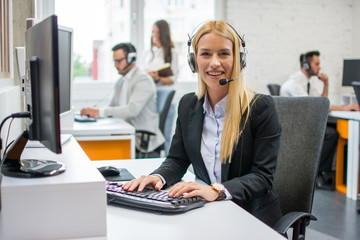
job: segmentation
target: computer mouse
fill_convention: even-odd
[[[120,175],[120,170],[118,168],[111,166],[102,166],[104,167],[99,167],[98,169],[103,176],[105,177],[112,176],[116,176]]]

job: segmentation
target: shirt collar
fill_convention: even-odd
[[[162,50],[162,48],[160,48],[155,45],[153,45],[152,49],[154,52]]]
[[[210,116],[221,117],[225,116],[226,112],[227,102],[228,98],[228,94],[215,105],[215,114],[213,111],[209,101],[207,92],[206,91],[203,105],[204,113]]]
[[[302,75],[305,80],[306,78],[308,82],[309,80],[311,79],[307,77],[305,73],[301,70],[299,70],[300,74]]]
[[[136,67],[135,67],[131,69],[127,74],[122,76],[122,78],[127,79],[131,79],[135,73]]]

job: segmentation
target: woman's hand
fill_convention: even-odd
[[[196,196],[198,196],[204,199],[209,202],[215,201],[219,195],[219,193],[217,192],[209,186],[207,186],[194,182],[179,182],[172,188],[171,189],[168,193],[170,197],[177,197],[185,193],[187,193],[184,197],[184,198],[188,198]]]
[[[159,75],[157,71],[149,71],[148,74],[152,77],[155,82],[158,82],[160,79]]]
[[[147,185],[149,185],[153,186],[156,190],[160,190],[163,186],[163,183],[160,177],[156,175],[150,175],[146,176],[144,175],[137,179],[135,179],[125,183],[122,187],[124,190],[129,191],[134,191],[137,187],[137,191],[141,192]]]

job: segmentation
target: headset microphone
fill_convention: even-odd
[[[242,70],[240,74],[240,75],[235,78],[231,79],[220,79],[219,82],[220,85],[225,85],[230,82],[234,80],[239,78],[242,74]]]

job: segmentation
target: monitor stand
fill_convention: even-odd
[[[32,178],[52,176],[60,174],[65,171],[65,166],[63,163],[51,160],[25,159],[20,159],[22,153],[28,140],[28,132],[24,131],[22,135],[17,138],[9,150],[6,154],[3,161],[1,165],[1,172],[6,176],[16,177],[21,178]]]

